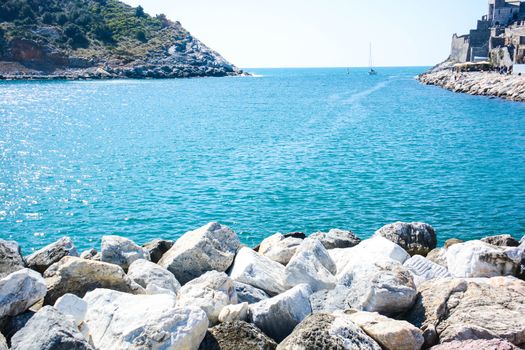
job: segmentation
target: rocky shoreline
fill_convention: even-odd
[[[456,92],[492,97],[496,97],[512,101],[525,102],[525,76],[509,75],[502,75],[495,72],[455,72],[451,69],[443,69],[445,70],[432,71],[420,75],[416,78],[422,83],[428,85],[435,85]]]
[[[116,349],[236,349],[342,349],[377,350],[432,349],[436,350],[515,349],[525,346],[525,237],[519,242],[507,234],[472,241],[450,240],[442,248],[438,248],[435,230],[429,224],[397,222],[380,228],[372,238],[362,240],[350,231],[336,230],[316,233],[308,237],[300,233],[271,235],[254,249],[242,245],[237,235],[227,226],[211,223],[185,234],[175,241],[155,240],[141,246],[122,236],[103,236],[100,251],[91,249],[80,254],[71,240],[66,237],[24,258],[17,242],[0,240],[0,350]]]

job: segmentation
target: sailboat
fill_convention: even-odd
[[[370,66],[368,73],[370,75],[377,75],[377,71],[373,68],[372,53],[372,45],[370,42],[369,64],[369,68]]]

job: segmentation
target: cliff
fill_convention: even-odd
[[[153,17],[145,13],[141,7],[134,8],[116,0],[7,0],[0,3],[0,79],[58,79],[109,78],[170,78],[239,75],[243,72],[227,61],[220,55],[195,38],[177,22],[170,21],[163,14]]]

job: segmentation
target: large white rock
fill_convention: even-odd
[[[112,235],[113,236],[103,236],[101,246],[101,261],[121,266],[125,270],[127,270],[130,264],[137,260],[142,259],[150,260],[149,252],[132,241],[126,238]]]
[[[47,289],[45,281],[39,273],[29,269],[23,269],[18,271],[14,272],[0,280],[0,319],[7,316],[15,316],[23,312],[40,300],[46,295]]]
[[[313,292],[324,289],[331,289],[335,287],[337,281],[334,275],[336,271],[336,267],[329,255],[327,251],[318,239],[307,238],[300,246],[288,264],[285,269],[285,282],[290,288],[296,285],[304,283],[309,285]]]
[[[416,287],[414,283],[411,273],[397,261],[386,258],[381,258],[371,262],[366,260],[359,264],[354,265],[339,276],[339,283],[349,287],[351,291],[346,297],[346,301],[353,307],[360,310],[374,312],[378,312],[385,315],[395,315],[407,311],[415,302],[417,295]]]
[[[245,321],[248,315],[249,306],[250,305],[246,302],[235,305],[229,305],[223,308],[220,313],[218,318],[219,322],[224,323],[224,322]]]
[[[445,255],[449,272],[455,277],[491,277],[509,275],[514,275],[517,271],[519,264],[507,256],[503,248],[498,247],[479,241],[470,241],[453,245],[447,249]]]
[[[68,316],[75,324],[77,326],[81,325],[84,320],[85,316],[87,312],[87,304],[84,300],[73,294],[66,294],[57,300],[54,306],[56,309],[66,316]]]
[[[265,333],[274,339],[279,342],[286,338],[301,321],[312,312],[309,300],[312,290],[305,284],[301,284],[275,297],[250,305],[248,319]]]
[[[243,247],[238,252],[230,272],[230,277],[235,281],[247,284],[260,289],[272,296],[283,292],[287,289],[284,281],[285,267],[281,264],[261,255],[249,248]]]
[[[405,321],[391,319],[376,313],[359,311],[355,312],[347,312],[345,313],[353,323],[357,324],[366,333],[386,350],[420,350],[424,343],[423,333],[420,329]]]
[[[414,278],[414,282],[416,286],[425,281],[438,278],[446,278],[453,277],[446,268],[431,261],[420,255],[416,255],[404,262],[403,266],[407,268],[411,271]]]
[[[269,237],[268,237],[261,242],[258,252],[263,255],[271,259],[284,265],[287,265],[299,246],[303,241],[303,239],[292,237],[286,237],[280,233],[277,233]]]
[[[178,239],[170,250],[164,254],[158,264],[172,272],[180,283],[184,284],[208,271],[212,271],[225,272],[231,265],[237,251],[240,247],[240,241],[237,235],[228,227],[215,222],[212,222],[196,230],[188,232],[183,235]]]
[[[372,262],[378,259],[387,258],[403,263],[411,257],[403,248],[387,239],[380,236],[377,236],[363,241],[356,246],[351,248],[333,249],[328,251],[337,268],[337,275],[355,264],[361,263],[364,261],[368,261]]]
[[[135,282],[145,288],[148,294],[171,293],[176,294],[181,287],[180,283],[176,279],[174,275],[166,269],[156,264],[144,259],[140,259],[133,262],[130,266],[127,275]]]
[[[232,304],[237,304],[237,295],[231,278],[223,272],[210,271],[184,285],[179,291],[177,302],[177,307],[187,307],[194,306],[199,307],[206,313],[211,325],[216,324],[221,310],[226,306]]]
[[[85,333],[89,335],[90,340],[97,349],[112,350],[164,349],[177,350],[193,350],[197,349],[205,335],[208,325],[208,320],[204,311],[197,307],[176,308],[176,298],[171,294],[153,295],[135,295],[104,289],[98,289],[87,294],[84,298],[88,305],[88,310],[85,320],[86,328]]]

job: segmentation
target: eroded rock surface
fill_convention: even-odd
[[[310,238],[317,239],[321,242],[326,249],[347,248],[353,247],[359,244],[362,241],[351,231],[336,229],[332,229],[327,232],[317,232],[311,235]]]
[[[198,350],[275,350],[277,346],[274,340],[265,335],[263,332],[252,324],[240,321],[232,322],[223,323],[209,329]]]
[[[40,273],[44,273],[46,269],[66,256],[79,256],[78,252],[72,240],[68,237],[64,237],[59,240],[41,249],[26,257],[27,267],[32,269]]]
[[[375,232],[374,236],[381,236],[388,239],[402,247],[411,255],[420,255],[425,256],[433,249],[437,247],[437,242],[435,230],[429,225],[425,223],[415,222],[411,223],[397,222],[382,227],[382,228]]]

